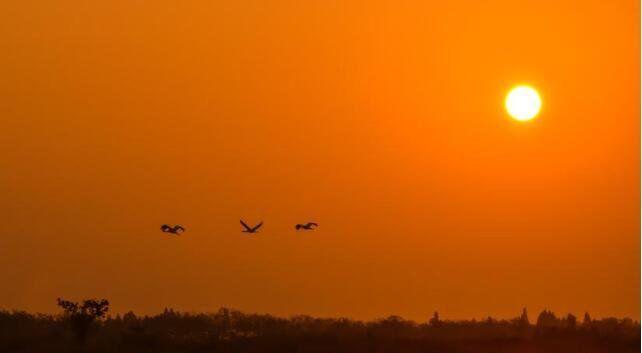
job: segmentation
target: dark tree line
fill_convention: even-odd
[[[508,320],[500,320],[489,317],[482,320],[457,321],[443,320],[436,311],[426,322],[419,323],[394,316],[367,322],[341,318],[317,318],[301,315],[283,319],[269,315],[249,314],[223,308],[214,313],[183,313],[168,309],[160,314],[151,316],[138,316],[131,312],[122,315],[108,316],[109,302],[105,300],[86,300],[79,303],[58,299],[62,312],[56,315],[32,314],[24,312],[0,311],[0,352],[168,352],[311,353],[324,352],[367,353],[390,352],[399,353],[432,352],[439,353],[460,352],[464,353],[543,352],[549,353],[596,352],[640,352],[640,324],[630,319],[607,318],[594,320],[587,313],[580,322],[571,314],[559,318],[551,311],[541,311],[534,323],[530,322],[526,308],[518,317]]]

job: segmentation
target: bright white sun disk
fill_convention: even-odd
[[[533,87],[523,85],[522,86],[518,86],[512,89],[508,94],[505,101],[505,106],[509,114],[515,119],[519,121],[525,121],[533,119],[539,113],[541,106],[541,100],[537,91]]]

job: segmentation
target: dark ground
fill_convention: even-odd
[[[631,320],[610,318],[592,321],[588,316],[580,323],[571,315],[559,319],[551,312],[542,312],[534,324],[529,323],[526,312],[514,320],[442,321],[436,315],[426,323],[417,323],[394,316],[379,320],[366,322],[343,319],[324,319],[305,316],[296,316],[286,319],[266,315],[246,314],[224,308],[213,314],[189,314],[167,310],[160,315],[139,317],[131,313],[113,317],[106,316],[107,307],[84,306],[62,301],[68,305],[61,315],[30,314],[25,312],[0,312],[0,352],[123,352],[178,352],[305,353],[375,353],[380,352],[403,353],[427,352],[444,353],[454,352],[469,353],[555,353],[640,352],[640,324]],[[91,302],[99,306],[101,302]]]

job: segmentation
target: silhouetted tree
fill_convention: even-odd
[[[223,332],[227,334],[230,330],[231,326],[230,309],[222,307],[218,311],[217,316],[221,318],[222,328],[221,326],[222,332]]]
[[[433,317],[429,320],[429,324],[434,327],[437,327],[441,325],[441,322],[439,314],[436,310],[433,314]]]
[[[569,313],[566,318],[565,321],[566,325],[564,326],[568,329],[573,330],[576,328],[577,324],[577,319],[573,314]]]
[[[529,326],[530,324],[526,307],[524,307],[522,313],[519,318],[519,322],[520,326],[525,327]]]
[[[109,310],[109,303],[106,299],[98,300],[91,299],[85,300],[80,305],[78,302],[74,302],[57,298],[57,304],[63,309],[65,317],[69,320],[71,327],[79,341],[85,341],[88,332],[91,326],[95,321],[103,318]]]
[[[590,326],[592,321],[590,316],[588,312],[585,312],[582,324],[584,327],[588,327]]]
[[[541,334],[544,333],[554,331],[561,326],[560,320],[558,319],[552,311],[544,310],[539,314],[536,325],[537,332]]]

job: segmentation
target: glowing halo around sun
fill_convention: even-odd
[[[527,121],[536,117],[541,109],[541,98],[537,91],[532,87],[525,85],[520,85],[513,88],[506,97],[505,104],[506,109],[509,115],[516,120],[521,121]]]

